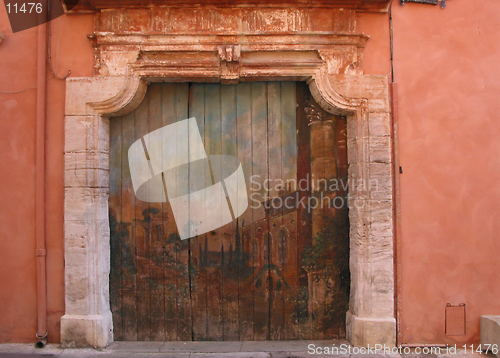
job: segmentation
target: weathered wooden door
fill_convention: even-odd
[[[332,116],[324,112],[315,104],[303,82],[257,82],[234,85],[204,84],[151,84],[141,105],[133,113],[111,120],[110,179],[111,274],[109,278],[115,340],[257,340],[341,338],[345,336],[345,314],[348,307],[349,285],[349,249],[346,189],[347,171],[345,118]],[[145,202],[138,199],[133,190],[127,152],[132,144],[147,134],[160,128],[194,116],[206,151],[209,155],[232,155],[241,161],[248,193],[248,209],[240,216],[224,227],[181,241],[170,202]],[[191,187],[199,184],[195,175],[190,175],[186,185]]]

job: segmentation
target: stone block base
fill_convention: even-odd
[[[394,318],[388,318],[384,319],[360,317],[353,315],[348,311],[346,319],[347,329],[347,337],[351,344],[357,347],[367,347],[369,344],[371,348],[378,344],[385,345],[388,347],[394,347],[396,344],[396,322]]]
[[[489,344],[492,345],[496,344],[500,350],[500,316],[488,315],[484,315],[486,316],[481,316],[480,323],[480,341],[481,345]],[[500,351],[495,355],[500,358]]]
[[[113,340],[113,328],[111,311],[107,311],[101,315],[64,315],[61,319],[61,342],[64,347],[86,347],[103,348],[109,345]]]

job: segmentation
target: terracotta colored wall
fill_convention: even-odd
[[[5,9],[1,4],[0,9],[0,30],[6,37],[0,45],[0,150],[2,157],[0,164],[0,204],[0,284],[0,342],[35,342],[36,324],[36,297],[34,201],[35,193],[35,142],[36,96],[36,82],[37,28],[29,29],[15,34],[11,31]],[[60,317],[64,312],[63,198],[63,182],[64,102],[65,82],[52,78],[47,80],[47,139],[46,164],[47,174],[46,205],[48,305],[48,325],[50,342],[59,342]],[[71,17],[65,16],[52,21],[52,64],[58,75],[62,77],[70,68],[73,76],[92,76],[92,49],[85,35],[92,32],[92,16],[84,15]],[[20,90],[18,93],[4,93]]]
[[[402,247],[402,291],[401,330],[403,343],[435,343],[478,342],[480,314],[500,314],[500,287],[498,274],[500,251],[500,185],[500,69],[498,65],[500,36],[500,2],[492,0],[479,2],[463,0],[449,0],[445,9],[431,5],[406,3],[403,7],[395,0],[393,6],[394,34],[394,74],[399,87],[400,154],[403,171],[401,177]],[[447,337],[444,333],[446,303],[456,304],[465,303],[467,308],[467,334],[461,337]]]
[[[358,13],[356,21],[356,31],[368,35],[369,39],[365,46],[363,60],[363,70],[365,74],[374,75],[390,75],[390,48],[389,13]]]
[[[398,87],[399,109],[398,114],[400,163],[403,169],[401,179],[401,272],[400,343],[441,343],[458,344],[479,342],[479,317],[485,314],[500,314],[498,271],[500,216],[498,205],[500,201],[500,140],[500,122],[498,118],[500,111],[500,69],[497,64],[500,57],[498,24],[500,20],[500,4],[492,0],[478,4],[464,0],[449,0],[445,9],[432,5],[408,3],[402,7],[399,0],[395,0],[392,7],[394,42],[394,75]],[[371,36],[365,48],[364,67],[365,74],[390,74],[390,58],[389,19],[387,14],[358,14],[357,29]],[[465,302],[467,319],[466,336],[445,336],[445,307],[447,303],[455,305]]]
[[[477,342],[480,314],[500,314],[498,275],[500,212],[497,208],[500,201],[500,155],[500,122],[496,117],[500,110],[500,70],[494,61],[498,58],[500,4],[492,0],[478,4],[465,0],[450,0],[446,9],[424,4],[407,4],[403,7],[395,0],[393,4],[395,77],[399,90],[400,156],[404,172],[401,176],[402,240],[402,262],[401,323],[402,343],[454,343],[454,339],[444,335],[444,312],[446,303],[467,303],[467,335],[456,341]],[[28,89],[18,93],[0,93],[0,150],[3,155],[0,165],[0,258],[0,342],[34,341],[36,326],[36,311],[34,218],[35,94],[36,78],[36,28],[12,35],[4,7],[0,5],[0,30],[6,37],[0,48],[0,92]],[[64,310],[63,199],[64,82],[53,78],[47,81],[47,219],[49,336],[52,342],[59,341],[59,319]],[[92,15],[62,16],[52,23],[52,62],[60,77],[70,68],[74,77],[92,76],[92,50],[85,35],[92,32]],[[390,50],[388,14],[358,14],[358,30],[371,35],[365,50],[364,69],[366,74],[390,74]]]

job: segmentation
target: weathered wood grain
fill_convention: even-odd
[[[150,203],[136,200],[135,205],[135,217],[132,225],[135,237],[137,277],[137,288],[136,292],[137,304],[137,340],[145,341],[150,339],[151,324],[150,323],[151,318],[149,310],[150,306],[150,283],[149,279],[150,273],[149,261],[150,253],[150,226],[148,220],[150,209]],[[139,139],[150,132],[150,126],[149,128],[150,118],[149,108],[150,102],[150,96],[147,96],[135,111],[134,130],[135,128],[135,139]]]
[[[278,181],[283,178],[282,165],[283,141],[283,131],[281,97],[281,84],[277,82],[272,82],[267,84],[267,103],[268,111],[267,115],[268,131],[267,137],[268,147],[267,151],[268,155],[268,177],[271,184],[268,188],[267,192],[270,207],[276,215],[269,219],[269,263],[268,273],[269,315],[269,338],[273,340],[283,339],[284,335],[284,300],[283,264],[279,254],[280,229],[283,223],[283,207],[278,199],[284,194],[284,190]]]
[[[166,232],[163,241],[163,248],[162,259],[165,260],[164,265],[164,280],[163,284],[165,297],[165,315],[164,328],[166,340],[178,340],[177,319],[177,251],[176,246],[177,236],[177,229],[170,204],[167,202],[162,205],[162,209],[168,216]],[[162,85],[162,98],[161,109],[162,127],[176,122],[175,110],[176,106],[175,95],[175,86],[168,84]]]
[[[280,258],[278,261],[281,265],[282,272],[283,308],[283,336],[279,339],[297,339],[297,325],[294,324],[293,315],[295,310],[294,305],[294,295],[298,289],[296,278],[298,264],[296,251],[297,243],[297,210],[289,212],[289,208],[283,202],[284,210],[289,213],[283,213],[280,229],[278,232],[278,254]],[[284,182],[283,194],[290,194],[297,190],[296,186],[297,176],[298,155],[297,132],[297,104],[296,93],[297,91],[295,82],[281,82],[280,110],[281,114],[281,150],[282,154],[281,167],[281,178]]]
[[[238,237],[240,240],[236,241],[235,245],[238,267],[238,287],[239,297],[238,306],[239,340],[253,340],[254,336],[253,330],[254,314],[254,286],[252,282],[254,268],[253,261],[254,260],[251,243],[253,216],[254,212],[250,206],[237,220]],[[242,83],[237,86],[237,121],[236,125],[237,133],[237,153],[247,180],[247,190],[250,201],[249,205],[252,206],[251,196],[253,193],[250,178],[252,174],[252,155],[252,109],[251,94],[252,88],[251,83]]]
[[[121,118],[122,126],[122,151],[119,155],[121,156],[122,176],[121,207],[121,224],[124,235],[122,244],[123,248],[121,265],[122,269],[122,302],[123,340],[137,340],[137,319],[136,278],[137,277],[135,239],[132,230],[132,225],[135,215],[135,198],[130,177],[130,170],[128,162],[127,150],[135,139],[135,116],[133,112]]]
[[[161,262],[157,258],[162,257],[164,244],[163,243],[165,232],[165,219],[163,215],[163,203],[150,203],[151,212],[154,216],[153,221],[150,225],[150,283],[150,312],[151,322],[150,335],[152,341],[160,341],[165,339],[165,289],[164,285],[165,277],[165,272]],[[163,111],[162,92],[162,84],[151,84],[149,90],[149,132],[156,130],[163,126],[162,109]]]
[[[257,231],[252,235],[260,242],[259,255],[259,260],[254,261],[255,272],[254,277],[254,340],[265,340],[269,339],[269,294],[268,290],[269,276],[269,221],[265,214],[262,204],[259,208],[254,209],[253,220],[255,224],[258,220]],[[252,116],[252,174],[262,185],[269,176],[268,148],[267,105],[267,84],[262,82],[255,82],[251,84]],[[260,189],[252,192],[252,194],[258,193],[260,202],[266,201],[267,194],[263,184]]]
[[[209,254],[207,268],[207,300],[208,326],[209,328],[207,332],[209,340],[223,340],[223,311],[222,292],[223,278],[220,269],[222,265],[221,255],[222,245],[222,238],[223,232],[222,228],[218,228],[207,233]],[[222,133],[220,85],[212,84],[205,84],[205,149],[211,155],[222,155]],[[211,168],[212,172],[213,184],[217,183],[215,178],[221,178],[221,173],[214,172],[218,166],[212,163]],[[225,205],[226,199],[221,195],[213,200],[220,202],[215,205]],[[207,199],[206,211],[213,211],[210,203]],[[222,220],[222,213],[218,212],[215,216],[215,220]]]
[[[239,282],[237,261],[235,261],[234,253],[236,236],[236,220],[222,227],[222,245],[221,252],[225,254],[221,257],[222,263],[222,303],[223,325],[223,339],[227,341],[234,341],[239,340],[238,323],[238,310],[239,292],[238,288]],[[237,157],[237,128],[236,124],[237,112],[237,103],[236,92],[237,86],[233,85],[227,85],[220,88],[221,104],[221,153],[225,155],[229,155]],[[232,215],[234,216],[234,209]]]
[[[348,234],[347,209],[319,208],[312,210],[297,203],[315,194],[330,198],[345,196],[346,192],[333,192],[324,187],[311,188],[313,173],[315,179],[341,179],[347,175],[345,118],[339,117],[309,127],[304,109],[305,102],[310,96],[305,85],[293,82],[255,82],[236,85],[202,84],[151,84],[143,102],[133,113],[111,120],[110,222],[112,243],[111,302],[115,325],[115,340],[260,340],[336,338],[345,336],[345,315],[348,299]],[[231,155],[239,158],[245,175],[250,207],[237,219],[214,230],[186,240],[181,241],[170,203],[147,203],[136,199],[131,182],[127,153],[131,144],[151,131],[194,116],[208,155]],[[190,165],[187,177],[179,170],[169,177],[184,192],[195,191],[222,181],[222,165],[214,158],[197,167],[204,173],[196,173]],[[202,217],[192,218],[192,207],[182,214],[188,219],[206,220],[208,214],[223,215],[213,210],[214,201],[203,204]],[[222,192],[216,203],[232,207]],[[297,184],[302,178],[308,185],[302,191]],[[182,142],[175,142],[173,151],[180,151]],[[309,256],[317,257],[317,262],[312,262]]]
[[[295,279],[298,289],[292,294],[295,304],[294,321],[298,332],[297,339],[312,339],[311,322],[308,310],[308,301],[309,293],[307,272],[302,264],[302,260],[304,252],[304,248],[312,244],[312,222],[310,212],[306,207],[299,205],[297,211],[298,223],[297,228],[298,232],[295,250],[297,259],[297,267]],[[297,105],[296,112],[296,120],[298,132],[297,137],[298,152],[297,161],[297,183],[310,181],[311,173],[311,149],[309,127],[305,112],[305,102],[309,97],[309,92],[305,83],[297,83],[296,101]],[[298,191],[298,198],[299,202],[309,197],[311,193],[309,186],[307,186]]]
[[[193,329],[192,334],[193,340],[199,341],[208,339],[207,291],[207,271],[204,265],[205,259],[204,253],[208,242],[206,234],[202,234],[198,236],[190,239],[191,254],[191,265],[192,269],[190,273],[191,283],[191,296],[192,318]],[[189,117],[195,117],[202,138],[205,143],[205,90],[203,84],[191,84],[189,91]],[[205,182],[205,178],[210,177],[210,172],[207,165],[204,169],[203,177],[195,175],[189,177],[190,188],[198,188]],[[200,220],[205,221],[205,217],[201,217]]]

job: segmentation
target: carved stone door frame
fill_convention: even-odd
[[[113,327],[109,301],[110,235],[108,212],[109,180],[109,118],[131,112],[141,103],[150,82],[211,82],[234,83],[241,81],[306,81],[314,98],[327,112],[347,117],[349,192],[351,294],[347,319],[347,339],[356,346],[383,344],[394,346],[396,342],[396,321],[394,315],[393,191],[393,177],[389,85],[387,77],[362,75],[361,68],[363,48],[368,36],[355,33],[316,32],[274,33],[258,32],[226,34],[210,33],[210,28],[202,34],[188,34],[95,32],[90,38],[95,49],[95,77],[67,79],[65,134],[65,313],[61,321],[61,337],[64,345],[104,347],[113,341]]]

